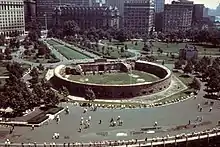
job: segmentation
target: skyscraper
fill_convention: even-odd
[[[202,25],[203,17],[204,4],[194,4],[193,9],[193,16],[192,20],[193,26],[199,26],[201,23]]]
[[[189,1],[183,1],[184,0],[177,2],[178,1],[173,1],[172,4],[167,4],[165,5],[164,14],[164,22],[163,31],[167,32],[172,31],[180,30],[185,31],[191,28],[192,24],[193,8],[193,2]]]
[[[158,31],[162,31],[163,23],[163,14],[164,10],[165,0],[155,0],[155,30]]]
[[[36,20],[36,1],[32,0],[24,0],[24,7],[25,21],[25,27],[27,27],[29,22]],[[29,28],[25,28],[26,30]]]
[[[155,0],[155,13],[159,13],[164,11],[164,8],[165,0]]]
[[[22,34],[23,34],[25,30],[24,13],[24,4],[23,0],[0,0],[0,21],[0,34],[2,34],[6,36],[11,36],[9,35],[15,32]]]
[[[37,18],[38,22],[40,22],[41,26],[45,29],[52,27],[52,15],[54,11],[55,7],[56,7],[60,5],[72,5],[85,6],[89,6],[89,0],[37,0],[36,2]]]
[[[149,33],[153,28],[154,30],[154,2],[151,0],[129,0],[131,1],[126,1],[124,4],[124,25],[126,29],[131,31],[134,33],[144,34]]]

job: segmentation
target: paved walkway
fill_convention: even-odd
[[[220,101],[215,101],[212,112],[209,111],[210,106],[204,104],[207,100],[203,98],[204,94],[206,93],[202,90],[198,94],[197,99],[190,99],[184,102],[169,106],[165,107],[156,108],[136,109],[106,109],[98,108],[97,112],[89,111],[83,114],[83,108],[74,105],[70,103],[63,103],[59,105],[66,106],[70,107],[70,113],[71,114],[67,115],[63,113],[60,116],[61,120],[59,124],[54,121],[49,122],[49,124],[35,129],[34,131],[31,131],[31,128],[15,128],[15,132],[8,136],[12,141],[19,142],[35,142],[39,143],[48,142],[55,142],[59,143],[68,142],[72,142],[76,141],[81,142],[85,142],[107,140],[124,140],[136,138],[138,139],[142,139],[146,137],[166,136],[168,134],[173,135],[181,133],[188,133],[194,131],[201,131],[210,128],[215,127],[219,119],[220,105]],[[198,123],[196,120],[198,116],[203,116],[203,121],[205,122],[212,121],[209,124],[195,128],[176,131],[166,131],[176,126],[188,124],[189,120],[193,123]],[[141,128],[145,128],[152,127],[155,121],[157,121],[159,126],[163,127],[161,130],[157,131],[153,134],[149,134],[146,132],[143,134],[133,134],[130,132],[140,132]],[[89,115],[92,117],[91,124],[91,128],[84,130],[80,133],[78,131],[80,124],[80,118],[88,119]],[[123,126],[119,127],[109,127],[109,122],[112,117],[117,119],[117,116],[121,116],[121,118],[124,122]],[[51,139],[54,132],[60,132],[60,139],[56,140]],[[198,103],[203,107],[203,111],[199,112],[197,108]],[[117,136],[118,133],[124,133],[128,136],[121,137]],[[102,120],[102,124],[98,124],[100,119]],[[202,89],[205,88],[202,82]],[[107,134],[106,136],[102,136],[103,134]]]

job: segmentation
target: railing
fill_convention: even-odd
[[[171,144],[176,144],[180,143],[189,142],[197,140],[208,139],[218,136],[220,136],[220,129],[218,128],[213,128],[215,129],[199,132],[195,133],[195,132],[187,134],[183,134],[174,136],[169,136],[157,138],[153,138],[140,140],[135,139],[127,141],[104,141],[100,142],[82,143],[76,143],[78,142],[72,143],[65,143],[61,144],[51,143],[45,143],[41,144],[33,143],[8,143],[7,141],[4,143],[0,143],[0,146],[13,147],[17,146],[26,147],[51,147],[62,147],[60,146],[66,147],[64,146],[71,147],[104,147],[108,146],[127,147],[136,147],[155,146]]]

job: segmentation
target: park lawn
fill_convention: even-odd
[[[120,47],[119,49],[115,48],[113,48],[109,50],[109,54],[110,52],[109,56],[113,58],[120,58],[129,57],[127,58],[132,57],[134,56],[134,54],[130,52],[125,50],[124,52],[121,52]],[[102,47],[104,47],[100,45],[99,48],[98,52],[104,55],[106,55],[107,51],[108,53],[108,49],[106,46],[103,53],[102,51]]]
[[[169,101],[175,100],[179,98],[188,96],[190,93],[195,91],[196,90],[189,87],[187,89],[183,91],[178,93],[166,98],[162,99],[158,101],[157,102],[157,103],[161,103],[161,102],[163,103]],[[189,86],[190,83],[192,83],[193,79],[192,77],[186,77],[182,76],[185,74],[178,72],[173,72],[174,75],[179,79],[187,86]]]
[[[80,82],[85,83],[103,84],[115,85],[132,84],[147,82],[152,82],[158,80],[159,78],[153,75],[143,72],[134,70],[132,73],[105,73],[102,75],[97,74],[95,75],[88,75],[84,76],[78,75],[72,75],[68,78],[71,80]],[[142,79],[144,81],[137,81],[138,79]]]
[[[195,45],[199,51],[199,54],[202,55],[220,55],[220,47],[214,47],[208,44],[201,44],[183,43],[169,43],[167,46],[167,43],[161,42],[152,42],[153,46],[152,48],[154,52],[157,52],[158,48],[160,48],[165,52],[179,53],[179,49],[184,48],[186,44],[193,45]],[[106,40],[102,42],[112,45],[122,47],[123,47],[126,43],[129,49],[140,50],[140,51],[142,50],[144,46],[144,42],[140,41],[137,41],[137,45],[135,45],[135,40],[132,45],[132,41],[122,42],[124,43],[119,43],[118,41],[114,40],[111,42],[110,42]]]
[[[193,78],[189,76],[188,78],[188,76],[184,76],[184,74],[179,72],[173,72],[174,75],[179,79],[187,86],[192,83],[193,79]]]
[[[79,51],[74,50],[74,49],[61,44],[57,42],[52,40],[48,40],[47,42],[52,46],[53,46],[53,48],[57,50],[64,56],[68,59],[70,60],[77,59],[89,59],[92,58],[84,54],[79,52]]]

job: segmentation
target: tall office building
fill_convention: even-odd
[[[155,0],[155,30],[158,31],[162,31],[163,23],[163,14],[164,10],[165,0]]]
[[[24,0],[24,8],[25,22],[25,26],[26,28],[24,29],[28,30],[30,28],[27,28],[29,23],[36,20],[36,1],[32,0]]]
[[[181,0],[183,1],[173,1],[172,4],[167,4],[165,5],[164,14],[164,22],[163,31],[166,32],[172,31],[179,30],[185,31],[191,28],[192,24],[193,8],[193,2],[189,1],[185,1]]]
[[[0,34],[2,34],[6,36],[10,36],[11,33],[17,32],[21,34],[23,34],[25,30],[24,13],[24,4],[23,0],[0,0]]]
[[[193,12],[192,23],[194,27],[198,27],[202,25],[203,23],[203,16],[204,4],[194,4],[193,8]]]
[[[205,17],[205,18],[209,17],[208,12],[209,12],[209,8],[204,8],[203,11],[203,17]]]
[[[73,6],[73,5],[82,6],[89,6],[90,1],[88,0],[37,0],[36,2],[37,18],[38,22],[40,22],[41,26],[45,29],[51,28],[53,24],[52,15],[53,13],[55,8],[58,6],[64,5],[68,5]]]
[[[144,34],[149,33],[153,28],[154,30],[154,13],[155,11],[154,6],[154,2],[151,0],[129,0],[131,1],[126,1],[124,4],[124,27],[128,30],[132,31],[134,33]]]
[[[164,11],[165,0],[155,0],[155,13],[159,13]]]

